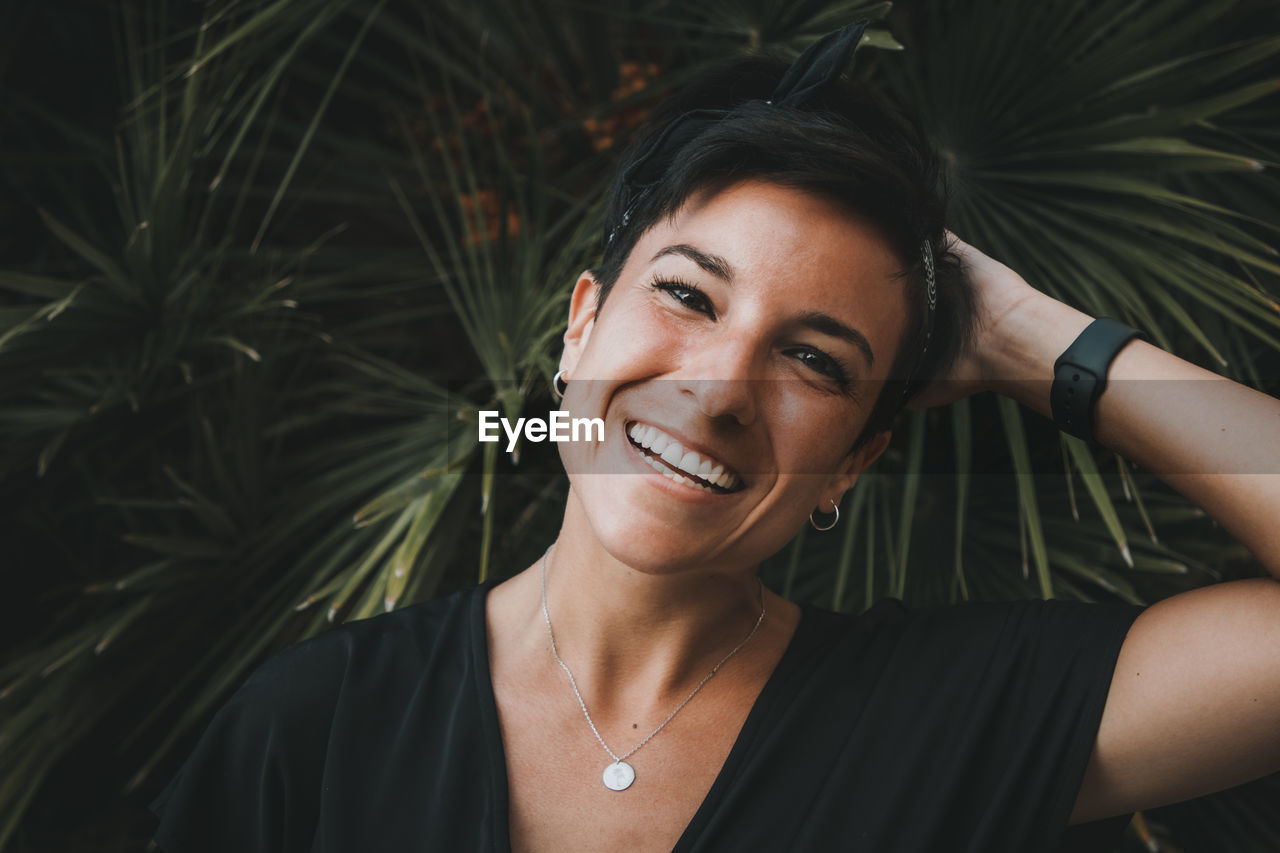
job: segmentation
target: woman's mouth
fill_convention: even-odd
[[[677,482],[714,494],[727,494],[738,490],[742,485],[742,479],[723,463],[711,457],[683,447],[678,440],[655,427],[637,422],[632,422],[627,430],[628,439],[644,461],[660,473]]]

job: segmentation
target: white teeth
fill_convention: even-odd
[[[677,482],[707,490],[704,483],[711,483],[723,489],[733,490],[738,484],[738,478],[730,472],[726,471],[723,465],[704,458],[696,452],[683,448],[679,442],[650,425],[632,424],[628,433],[631,439],[637,444],[653,453],[672,466],[690,474],[692,478],[677,474],[648,456],[641,455],[650,465]]]
[[[699,468],[702,461],[700,456],[695,452],[687,450],[676,464],[680,469],[696,476],[699,476]]]
[[[675,473],[665,466],[653,459],[647,456],[642,456],[643,460],[657,471],[667,478],[691,487],[701,490],[710,494],[716,494],[711,488],[701,483]]]
[[[660,458],[667,462],[679,467],[679,463],[683,456],[683,449],[676,441],[670,441],[659,454]]]

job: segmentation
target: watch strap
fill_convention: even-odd
[[[1094,408],[1099,397],[1105,388],[1109,368],[1116,355],[1133,338],[1149,339],[1145,334],[1122,323],[1108,318],[1098,318],[1085,328],[1054,363],[1054,379],[1050,393],[1051,412],[1055,424],[1063,431],[1080,438],[1092,441],[1094,428]]]

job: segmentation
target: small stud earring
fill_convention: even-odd
[[[828,531],[835,527],[838,523],[840,515],[838,507],[834,500],[830,501],[833,508],[834,516],[833,520],[828,524],[824,526],[820,526],[814,519],[814,515],[817,511],[816,509],[809,515],[809,520],[814,529],[821,531]]]

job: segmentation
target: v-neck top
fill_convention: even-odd
[[[1087,764],[1121,642],[1141,607],[1037,600],[959,604],[913,610],[888,597],[857,617],[805,605],[795,634],[752,707],[724,765],[672,853],[812,850],[885,851],[1058,851]],[[259,668],[215,715],[183,766],[150,806],[161,821],[154,836],[162,852],[231,851],[238,853],[375,853],[379,851],[510,851],[506,766],[488,660],[484,605],[492,581],[447,597],[331,629],[277,654]]]

